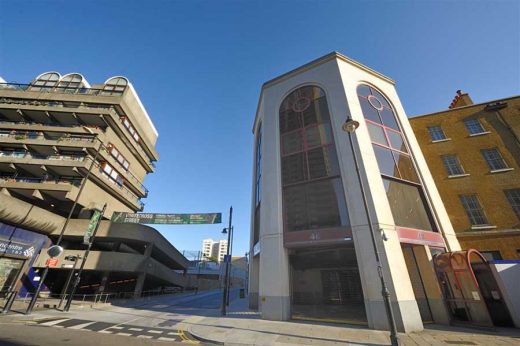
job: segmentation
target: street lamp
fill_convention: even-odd
[[[354,161],[365,210],[370,232],[373,247],[378,267],[378,272],[381,283],[382,293],[390,329],[390,338],[392,346],[397,346],[401,344],[398,336],[393,312],[390,301],[390,294],[384,279],[382,263],[380,259],[378,247],[375,236],[372,222],[369,210],[366,194],[362,178],[361,176],[356,152],[353,144],[352,135],[359,126],[360,125],[358,121],[352,119],[350,115],[349,115],[342,127],[343,131],[347,132],[351,149],[353,154]]]
[[[222,302],[222,307],[221,311],[222,315],[226,315],[226,306],[228,302],[229,278],[230,251],[230,247],[232,240],[233,227],[232,226],[232,212],[234,208],[230,207],[229,218],[229,223],[228,228],[223,228],[222,234],[228,234],[228,240],[227,245],[226,256],[224,257],[225,269],[224,286]]]

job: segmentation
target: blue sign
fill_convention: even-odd
[[[228,263],[231,262],[231,255],[224,255],[224,263]]]

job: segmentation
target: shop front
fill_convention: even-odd
[[[0,222],[0,299],[5,299],[10,293],[14,291],[18,292],[18,296],[24,296],[27,292],[31,292],[37,284],[35,280],[35,274],[32,268],[32,264],[42,248],[51,241],[44,235],[6,224]]]

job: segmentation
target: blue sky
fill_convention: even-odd
[[[80,72],[92,83],[102,82],[112,75],[125,75],[132,81],[159,132],[157,172],[147,177],[145,184],[150,191],[145,212],[223,212],[226,224],[229,205],[234,206],[235,254],[244,254],[248,249],[249,234],[253,136],[251,131],[260,89],[263,82],[330,52],[336,50],[394,79],[402,102],[409,116],[446,109],[458,88],[470,93],[474,101],[478,102],[520,94],[520,3],[516,1],[187,1],[24,1],[0,0],[0,75],[8,81],[29,82],[43,71]],[[220,239],[223,225],[205,226],[165,226],[158,229],[179,249],[199,250],[203,238]]]

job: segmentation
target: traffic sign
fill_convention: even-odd
[[[224,263],[228,263],[231,262],[231,255],[224,255]]]
[[[222,222],[222,213],[209,213],[187,214],[171,214],[149,213],[136,213],[114,212],[111,221],[115,223],[153,224],[171,224],[175,225],[186,224],[218,224]]]

